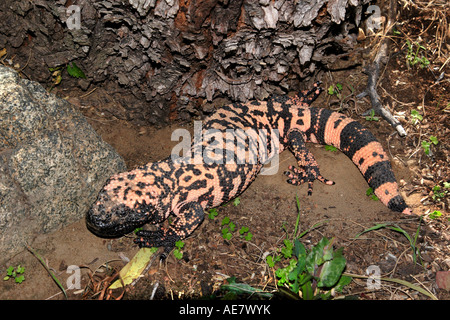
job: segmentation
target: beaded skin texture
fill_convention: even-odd
[[[317,82],[311,90],[301,92],[295,97],[276,96],[264,101],[252,101],[244,104],[236,103],[219,108],[203,122],[202,131],[204,137],[199,144],[192,143],[192,151],[201,149],[204,160],[213,157],[218,144],[226,150],[228,161],[222,164],[212,161],[178,163],[170,157],[161,161],[147,164],[130,171],[117,174],[109,178],[86,216],[87,228],[97,235],[104,237],[118,237],[131,232],[137,228],[149,223],[158,225],[156,231],[143,230],[138,232],[134,242],[141,247],[164,247],[163,258],[174,248],[175,242],[189,236],[204,220],[204,210],[226,203],[243,192],[256,177],[263,166],[261,155],[257,150],[264,146],[269,153],[281,153],[286,147],[294,154],[299,168],[291,166],[283,173],[288,177],[287,182],[293,185],[308,184],[308,195],[312,194],[314,180],[318,180],[328,185],[333,185],[333,181],[324,178],[320,173],[318,165],[313,155],[306,147],[305,143],[310,142],[334,146],[348,156],[359,169],[377,197],[391,210],[408,214],[413,214],[399,193],[397,184],[388,156],[372,133],[358,122],[339,113],[319,108],[310,108],[310,104],[315,100],[322,90]],[[266,140],[256,140],[265,146],[251,144],[252,139],[240,140],[242,144],[236,143],[237,147],[227,147],[211,133],[239,129],[246,130],[251,129],[267,133]],[[168,227],[160,226],[170,215],[174,217]],[[242,154],[238,152],[239,146],[245,150],[247,157],[243,161]],[[279,143],[278,149],[273,148],[276,138]],[[257,161],[244,161],[251,157]],[[277,129],[278,135],[274,135],[273,129]]]

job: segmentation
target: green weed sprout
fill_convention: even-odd
[[[25,279],[24,275],[22,274],[25,272],[25,268],[20,265],[19,265],[15,268],[12,266],[11,266],[6,270],[7,274],[3,279],[5,281],[9,280],[10,279],[14,279],[15,283],[22,283]]]
[[[183,254],[182,250],[185,244],[182,240],[178,240],[175,244],[174,255],[176,259],[181,260],[183,256]]]

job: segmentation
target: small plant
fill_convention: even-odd
[[[223,227],[221,233],[222,231],[222,237],[226,240],[230,240],[232,237],[232,232],[234,232],[236,228],[236,225],[231,221],[229,217],[225,217],[222,221],[221,223]]]
[[[251,240],[253,236],[251,232],[249,232],[249,228],[247,227],[242,227],[239,231],[240,236],[246,240],[246,241],[250,241]]]
[[[342,254],[343,248],[337,250],[333,250],[333,243],[334,239],[329,240],[325,237],[319,241],[319,243],[308,251],[302,243],[297,238],[293,242],[287,239],[284,242],[285,246],[281,251],[284,258],[289,259],[287,267],[276,269],[275,274],[278,280],[278,285],[287,288],[296,298],[300,297],[305,300],[326,299],[331,298],[333,291],[341,292],[344,286],[351,282],[351,277],[342,274],[346,264],[346,260]],[[282,259],[281,255],[274,257],[269,256],[265,259],[270,267],[274,267],[276,262]]]
[[[313,229],[321,225],[322,222],[316,224],[308,230],[304,231],[297,237],[296,235],[298,230],[300,214],[300,202],[297,195],[296,199],[298,210],[298,214],[294,230],[293,237],[289,237],[286,227],[283,224],[283,228],[286,232],[286,239],[283,240],[284,247],[279,250],[279,254],[269,255],[265,258],[269,268],[274,268],[276,264],[283,260],[288,260],[288,265],[283,268],[279,268],[275,270],[275,274],[278,280],[277,284],[283,288],[283,292],[293,298],[301,298],[305,300],[320,299],[329,299],[335,291],[340,292],[344,286],[350,283],[351,277],[342,274],[346,264],[346,261],[342,254],[342,248],[335,251],[333,249],[333,243],[334,239],[329,240],[325,237],[321,239],[317,245],[308,250],[304,246],[299,239]]]
[[[237,227],[235,223],[231,221],[229,217],[226,217],[222,219],[221,224],[223,227],[221,231],[222,235],[222,237],[226,240],[230,240],[233,236],[233,232],[235,232]],[[239,229],[238,233],[239,233],[241,239],[246,239],[244,240],[249,241],[252,239],[253,235],[250,231],[249,233],[249,228],[245,226],[244,226]]]
[[[380,200],[379,199],[374,193],[372,188],[370,186],[366,191],[366,195],[372,199],[372,200],[376,201]]]
[[[435,219],[436,219],[442,216],[442,213],[439,211],[436,210],[434,211],[433,212],[429,214],[429,218],[434,220]]]
[[[340,99],[342,94],[343,86],[342,84],[338,83],[337,82],[335,86],[331,85],[330,86],[327,91],[329,95],[335,95]]]
[[[69,75],[74,78],[80,79],[81,78],[85,80],[86,76],[82,70],[74,63],[76,62],[73,62],[66,65],[66,70]],[[52,87],[56,86],[61,83],[62,79],[62,73],[64,70],[64,66],[59,66],[57,67],[50,67],[49,70],[52,74],[52,83],[53,81]]]
[[[426,155],[430,155],[430,148],[433,144],[436,145],[438,144],[438,139],[434,136],[430,136],[429,139],[429,141],[423,140],[425,141],[422,141],[421,145]]]
[[[6,281],[10,279],[14,279],[15,283],[22,283],[25,279],[24,275],[22,274],[25,272],[25,268],[20,265],[19,265],[15,268],[12,266],[9,267],[6,271],[7,275],[5,276],[3,280]]]
[[[414,45],[408,40],[406,40],[407,48],[406,62],[409,70],[410,66],[415,66],[417,63],[422,69],[426,67],[430,64],[429,60],[424,56],[419,54],[421,50],[426,50],[426,48],[418,43],[414,43],[417,48],[418,49],[414,50]]]
[[[423,120],[423,119],[422,115],[416,110],[414,109],[412,110],[411,111],[411,116],[412,120],[411,121],[413,125],[414,125]]]
[[[218,216],[218,212],[216,208],[211,208],[208,212],[208,218],[212,220],[216,217]]]
[[[76,78],[80,78],[85,79],[86,77],[86,76],[82,70],[74,63],[76,62],[72,62],[67,65],[67,71],[70,76]]]
[[[182,250],[185,244],[183,241],[180,240],[175,243],[174,255],[176,259],[181,260],[183,256],[183,254]]]
[[[238,206],[240,203],[240,198],[238,197],[233,200],[233,204],[234,206]]]
[[[375,112],[374,109],[371,109],[369,115],[365,117],[365,120],[368,121],[379,121],[379,117],[375,116]]]
[[[333,152],[336,152],[338,149],[336,147],[329,145],[325,145],[325,150]]]
[[[433,193],[432,195],[432,199],[436,202],[438,202],[442,200],[450,191],[450,183],[448,182],[444,182],[444,186],[442,187],[439,185],[435,185],[432,189]]]
[[[347,95],[345,92],[344,85],[340,83],[336,83],[336,85],[330,85],[327,90],[329,96],[335,96],[338,100],[337,102],[335,101],[331,102],[333,105],[333,103],[338,103],[339,105],[339,109],[343,108],[346,103],[347,105],[349,101],[351,101],[355,102],[353,97],[355,90],[353,86],[347,82],[346,86],[348,89],[349,93]]]

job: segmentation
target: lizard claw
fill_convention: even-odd
[[[324,178],[315,168],[311,167],[307,167],[300,169],[296,168],[292,166],[288,166],[290,171],[285,171],[284,174],[288,177],[287,182],[293,185],[300,185],[306,182],[308,183],[308,196],[312,195],[313,188],[313,184],[314,180],[318,180],[325,184],[330,185],[335,185],[334,181]]]
[[[176,241],[180,240],[179,236],[175,234],[171,234],[167,235],[163,230],[154,231],[142,230],[136,233],[137,237],[132,241],[136,244],[141,248],[146,247],[152,248],[153,247],[164,247],[164,250],[160,257],[160,261],[164,261],[172,250],[174,249]]]

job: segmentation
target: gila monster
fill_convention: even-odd
[[[238,161],[237,147],[230,148],[233,161],[222,164],[210,160],[202,163],[178,162],[169,157],[161,161],[146,164],[131,171],[117,174],[109,178],[86,217],[87,228],[100,237],[117,237],[126,234],[147,223],[160,224],[172,214],[174,218],[168,227],[159,226],[157,231],[141,230],[133,241],[141,247],[165,247],[161,260],[174,248],[175,242],[188,236],[203,222],[205,214],[204,210],[226,203],[243,192],[256,177],[263,166],[262,159],[257,154],[257,161]],[[308,195],[311,195],[313,183],[316,179],[328,185],[335,183],[326,179],[320,174],[318,165],[312,153],[306,148],[305,143],[310,142],[331,145],[339,149],[351,159],[359,169],[377,197],[391,210],[408,214],[412,213],[399,193],[397,184],[387,154],[371,132],[365,128],[358,122],[342,114],[325,109],[308,107],[322,91],[318,81],[312,90],[300,92],[296,97],[282,96],[274,96],[265,101],[251,101],[247,103],[236,103],[221,107],[205,119],[202,130],[206,137],[199,143],[192,143],[192,151],[200,145],[204,154],[214,151],[210,148],[218,143],[213,136],[207,136],[211,129],[221,132],[231,129],[244,129],[266,130],[267,136],[266,147],[272,152],[274,139],[279,138],[278,154],[287,148],[293,153],[297,161],[299,168],[291,166],[285,173],[288,183],[296,185],[308,182]],[[253,148],[246,139],[244,149],[251,154]],[[274,127],[278,130],[279,137],[274,137]]]

